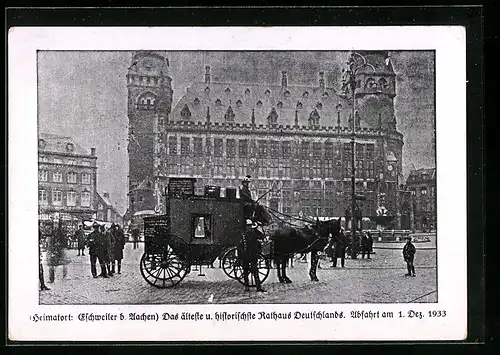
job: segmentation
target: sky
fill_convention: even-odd
[[[109,192],[111,200],[122,215],[127,209],[127,181],[128,167],[127,144],[128,131],[126,74],[131,62],[132,52],[120,51],[38,51],[38,126],[39,132],[67,135],[86,148],[96,147],[98,159],[98,175],[97,186],[100,193]],[[326,85],[339,89],[340,74],[349,52],[334,51],[296,52],[201,52],[178,51],[166,53],[170,63],[170,73],[174,95],[174,106],[193,81],[204,81],[204,67],[210,64],[212,81],[280,83],[281,70],[287,70],[289,85],[317,83],[318,71],[325,71]],[[434,51],[390,51],[392,64],[397,75],[395,109],[398,130],[404,135],[403,158],[403,174],[407,176],[411,168],[435,167],[435,124]]]

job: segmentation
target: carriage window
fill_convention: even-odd
[[[193,231],[194,233],[193,238],[194,240],[207,239],[212,239],[212,226],[211,215],[207,214],[193,214],[193,227],[194,225]]]

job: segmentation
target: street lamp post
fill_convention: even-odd
[[[351,181],[352,185],[351,192],[351,209],[352,213],[351,230],[352,245],[351,252],[351,258],[356,259],[356,251],[354,247],[355,246],[356,230],[355,216],[356,202],[355,173],[355,159],[356,137],[356,103],[355,92],[357,83],[356,82],[356,75],[359,70],[365,67],[371,67],[375,73],[375,69],[371,64],[367,63],[365,58],[359,53],[352,52],[350,57],[347,63],[348,67],[347,71],[348,79],[348,83],[352,93],[352,97],[351,130],[352,128],[351,137]],[[362,63],[358,65],[355,58],[358,57],[362,60]]]

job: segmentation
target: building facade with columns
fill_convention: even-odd
[[[75,229],[82,220],[94,218],[96,213],[97,197],[97,158],[95,148],[85,149],[74,141],[71,137],[44,133],[40,133],[38,137],[38,186],[39,220],[48,223],[55,218],[60,218],[69,230]]]
[[[129,148],[130,169],[129,178],[129,212],[152,209],[162,203],[163,193],[169,177],[195,177],[197,192],[201,194],[205,185],[217,185],[223,187],[238,187],[242,178],[247,174],[252,176],[254,196],[259,197],[272,190],[259,201],[271,209],[287,214],[328,217],[344,216],[351,200],[351,128],[353,118],[356,129],[356,192],[364,197],[358,203],[364,217],[375,216],[379,206],[383,205],[393,219],[393,228],[401,228],[410,218],[409,211],[402,211],[401,205],[410,198],[402,183],[402,158],[403,136],[398,130],[394,109],[394,98],[396,94],[396,75],[386,51],[359,52],[375,70],[358,72],[357,79],[355,114],[352,118],[352,96],[347,92],[341,92],[325,82],[325,72],[318,72],[318,81],[309,85],[293,85],[293,73],[282,70],[280,83],[253,83],[215,82],[211,80],[210,66],[205,68],[204,80],[192,84],[173,108],[172,89],[167,58],[160,52],[134,52],[127,79],[128,86]]]

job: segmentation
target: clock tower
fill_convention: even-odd
[[[155,187],[155,153],[158,153],[161,140],[159,135],[164,129],[164,123],[168,118],[171,112],[172,96],[173,92],[171,84],[172,79],[169,75],[169,60],[162,51],[138,51],[133,53],[130,66],[127,75],[129,136],[128,143],[129,165],[128,184],[129,212],[133,213],[143,210],[152,210],[157,203]]]

